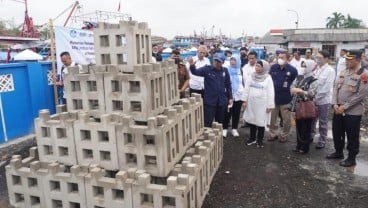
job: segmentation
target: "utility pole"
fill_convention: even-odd
[[[297,11],[290,9],[289,9],[286,11],[293,12],[296,14],[297,20],[295,21],[296,29],[298,29],[299,21],[299,16]]]

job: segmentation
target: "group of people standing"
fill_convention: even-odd
[[[265,130],[269,126],[269,136],[267,140],[271,142],[277,140],[282,143],[287,142],[290,136],[292,119],[294,114],[290,111],[290,105],[294,97],[297,102],[314,101],[318,114],[318,118],[302,119],[296,119],[296,137],[297,145],[293,151],[298,154],[304,154],[308,153],[314,138],[317,134],[315,124],[319,123],[319,135],[315,148],[321,150],[325,147],[327,138],[329,114],[331,107],[333,111],[332,129],[335,152],[327,155],[327,159],[344,159],[343,150],[345,146],[345,137],[347,137],[348,158],[340,162],[341,166],[348,167],[356,164],[355,158],[359,151],[360,122],[364,111],[363,101],[368,93],[368,71],[360,65],[362,52],[358,50],[348,50],[343,58],[346,63],[345,68],[336,73],[335,69],[329,65],[330,53],[325,50],[319,51],[312,60],[310,51],[308,56],[304,59],[297,50],[293,55],[294,59],[290,59],[290,54],[286,51],[279,52],[274,63],[269,63],[264,60],[257,60],[257,53],[253,51],[248,52],[247,48],[241,48],[240,56],[229,53],[217,53],[213,55],[213,61],[212,66],[206,55],[206,46],[201,46],[198,50],[198,56],[188,58],[186,64],[178,57],[172,56],[173,59],[177,59],[180,83],[179,90],[182,92],[189,88],[190,93],[198,93],[202,95],[204,104],[204,127],[211,127],[213,120],[222,123],[224,128],[223,133],[224,138],[228,136],[228,128],[231,120],[231,133],[233,137],[239,137],[238,127],[241,116],[250,130],[250,136],[246,141],[246,146],[255,144],[260,148],[264,147]],[[183,77],[187,77],[187,81],[182,81]]]

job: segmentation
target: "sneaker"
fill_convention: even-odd
[[[251,145],[256,144],[256,140],[254,139],[249,139],[246,143],[246,145],[250,146]]]
[[[257,142],[257,148],[264,148],[264,145],[262,141],[258,141],[260,142]]]
[[[226,138],[227,136],[227,130],[225,128],[223,131],[223,137]]]
[[[233,137],[239,137],[239,133],[238,133],[237,129],[232,129],[232,133]]]

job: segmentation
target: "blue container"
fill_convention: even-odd
[[[2,107],[4,115],[5,125],[8,140],[10,140],[30,134],[34,132],[34,120],[38,115],[38,111],[42,109],[49,109],[51,113],[55,113],[55,107],[53,85],[49,85],[49,79],[51,67],[51,62],[30,62],[28,63],[0,64],[0,73],[2,84],[0,84],[0,94],[2,101]],[[0,118],[0,143],[5,143],[4,125]]]

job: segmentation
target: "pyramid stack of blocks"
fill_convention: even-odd
[[[203,106],[201,96],[196,94],[191,98],[179,99],[177,84],[177,68],[173,61],[151,64],[150,30],[146,23],[138,23],[134,21],[122,21],[118,24],[99,23],[94,32],[97,65],[91,66],[83,66],[83,71],[71,67],[65,78],[65,93],[67,102],[66,106],[57,106],[57,113],[52,115],[46,110],[41,110],[35,124],[37,147],[30,148],[30,156],[23,159],[15,154],[6,168],[6,173],[10,202],[12,207],[79,208],[186,208],[200,208],[223,156],[222,125],[214,122],[212,128],[203,128]]]

